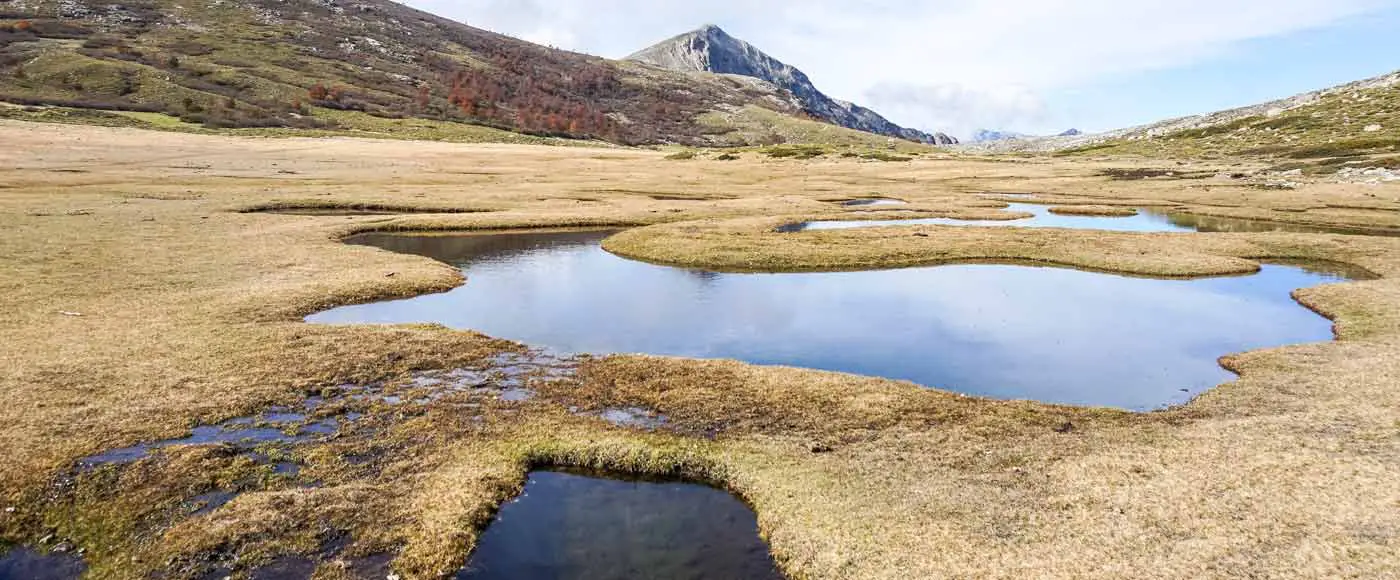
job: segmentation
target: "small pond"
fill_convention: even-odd
[[[82,559],[70,551],[43,553],[24,547],[16,547],[0,554],[0,580],[78,580],[86,570],[86,566]]]
[[[784,225],[777,230],[789,233],[808,231],[848,229],[895,226],[932,225],[989,227],[1060,228],[1134,232],[1285,232],[1301,233],[1390,235],[1386,233],[1336,227],[1304,225],[1237,218],[1201,216],[1171,212],[1162,208],[1137,208],[1138,215],[1121,217],[1058,215],[1050,211],[1051,205],[1012,202],[1005,211],[1009,213],[1031,213],[1033,217],[1014,220],[965,220],[949,218],[929,218],[886,220],[826,220]]]
[[[745,504],[726,492],[706,486],[687,483],[606,479],[570,472],[533,471],[520,497],[504,505],[481,537],[467,565],[456,577],[462,580],[510,579],[515,580],[615,580],[654,578],[707,580],[754,579],[782,579],[758,531],[755,515]]]
[[[392,323],[435,322],[570,353],[642,353],[703,358],[731,358],[759,364],[787,365],[909,380],[919,384],[990,397],[1148,410],[1181,403],[1234,377],[1216,362],[1221,355],[1281,345],[1331,340],[1331,322],[1292,301],[1292,290],[1347,279],[1343,273],[1288,265],[1267,265],[1257,275],[1186,280],[1149,279],[1057,268],[1004,265],[960,265],[857,272],[778,274],[729,274],[654,265],[620,258],[600,248],[607,231],[444,235],[364,235],[348,242],[430,257],[461,267],[468,282],[447,293],[333,309],[307,318],[315,323]]]

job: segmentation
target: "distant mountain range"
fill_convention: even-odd
[[[387,0],[223,0],[215,3],[172,0],[0,0],[0,102],[36,107],[0,107],[0,118],[50,119],[178,130],[202,127],[333,130],[374,137],[538,142],[545,137],[603,140],[626,145],[661,144],[728,147],[798,142],[887,147],[890,137],[945,146],[958,142],[950,136],[901,127],[867,108],[826,96],[803,72],[712,25],[680,35],[618,61],[541,46],[446,19]],[[1348,155],[1385,155],[1387,167],[1400,162],[1400,72],[1265,103],[1092,135],[1072,130],[1057,136],[1037,137],[996,130],[981,130],[965,148],[986,152],[1078,149],[1103,153],[1254,155],[1286,156],[1321,165],[1344,163]]]
[[[925,143],[941,145],[956,144],[957,140],[943,133],[931,134],[897,125],[871,110],[852,103],[831,98],[817,89],[805,73],[768,55],[747,42],[733,37],[717,26],[710,25],[671,38],[627,57],[631,60],[645,63],[669,70],[684,72],[705,72],[759,78],[792,93],[807,113],[819,119],[848,128]]]
[[[969,143],[985,143],[1001,141],[1037,139],[1043,138],[1042,136],[1038,136],[1026,134],[983,129],[975,132]],[[1070,129],[1053,136],[1056,137],[1068,137],[1082,135],[1081,131],[1077,129]]]

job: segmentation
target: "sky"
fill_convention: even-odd
[[[1092,133],[1265,101],[1400,70],[1400,0],[709,0],[701,3],[648,0],[407,0],[409,5],[479,27],[560,48],[616,58],[706,24],[716,24],[774,57],[805,71],[819,89],[831,96],[865,105],[902,125],[966,137],[979,128],[1048,135],[1074,127]]]

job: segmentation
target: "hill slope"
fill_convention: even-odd
[[[599,139],[628,144],[742,145],[785,141],[783,132],[752,134],[709,122],[717,114],[763,109],[800,124],[812,124],[791,94],[754,79],[681,73],[548,48],[475,28],[385,0],[231,0],[218,2],[51,0],[0,0],[0,101],[28,105],[61,105],[89,109],[157,112],[209,127],[366,128],[389,131],[411,127],[438,133],[491,127],[540,135]]]
[[[1400,168],[1400,71],[1255,105],[1200,115],[1188,116],[1105,133],[986,143],[979,146],[984,150],[1062,151],[1066,153],[1131,154],[1165,157],[1209,157],[1243,156],[1280,158],[1288,161],[1278,167],[1313,172],[1332,172],[1350,165],[1373,165]]]
[[[944,134],[930,134],[896,125],[873,111],[855,104],[830,98],[815,87],[805,73],[766,54],[752,45],[731,36],[717,26],[710,25],[669,39],[631,55],[628,59],[675,71],[700,71],[757,78],[767,81],[792,93],[807,112],[815,117],[844,127],[931,144],[955,144],[956,140]]]

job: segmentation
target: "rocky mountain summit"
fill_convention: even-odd
[[[705,72],[758,78],[791,92],[809,114],[822,120],[848,128],[914,141],[939,145],[956,144],[957,140],[943,133],[931,134],[897,125],[871,110],[852,103],[831,98],[817,89],[805,73],[768,55],[752,45],[730,35],[717,26],[708,25],[697,30],[674,37],[631,55],[627,59],[674,71],[689,72]]]

